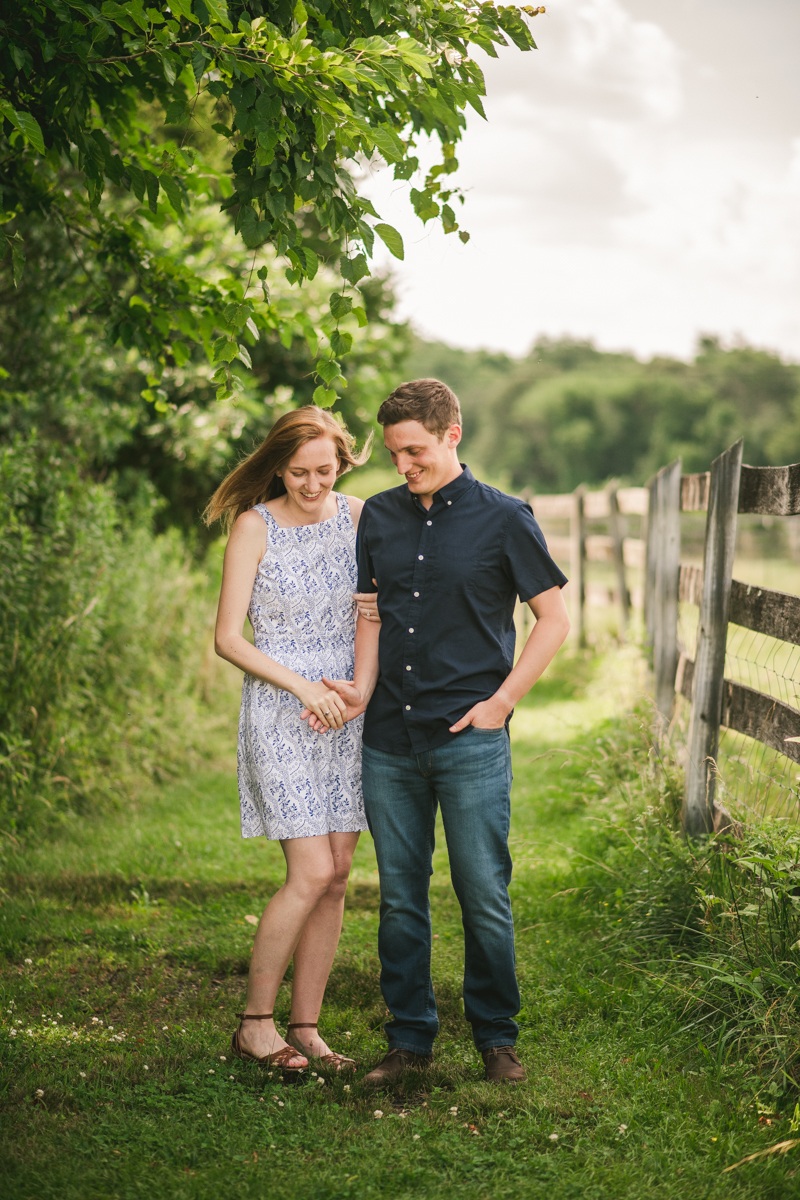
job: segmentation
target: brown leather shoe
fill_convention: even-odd
[[[390,1049],[382,1061],[362,1079],[362,1083],[372,1087],[383,1086],[395,1081],[408,1069],[417,1069],[427,1067],[432,1061],[432,1056],[424,1056],[403,1048]]]
[[[513,1046],[494,1047],[481,1052],[485,1067],[487,1080],[492,1082],[519,1083],[526,1081],[526,1073],[513,1047]]]

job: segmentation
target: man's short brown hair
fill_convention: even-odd
[[[408,420],[418,421],[430,432],[435,434],[441,441],[451,425],[463,425],[458,397],[446,384],[436,379],[424,378],[400,384],[383,403],[378,410],[377,419],[382,426],[392,426]]]

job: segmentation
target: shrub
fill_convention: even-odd
[[[192,566],[178,534],[153,535],[148,501],[124,510],[109,484],[86,479],[75,463],[33,437],[18,437],[0,450],[0,827],[20,833],[40,823],[46,813],[80,810],[128,794],[134,776],[143,771],[154,773],[171,769],[198,744],[197,718],[202,701],[203,643],[210,621],[212,599],[205,576]]]

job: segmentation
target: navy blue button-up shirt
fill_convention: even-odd
[[[364,740],[370,747],[398,754],[418,753],[447,744],[454,736],[448,729],[475,704],[495,694],[513,668],[515,637],[513,617],[517,595],[523,602],[568,580],[551,558],[529,504],[477,481],[466,466],[461,474],[437,493],[428,511],[405,484],[368,499],[359,522],[357,545],[360,592],[373,591],[376,579],[381,620],[378,683],[365,715]]]

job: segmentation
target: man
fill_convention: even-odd
[[[364,709],[363,782],[367,818],[377,853],[381,892],[379,947],[382,994],[393,1018],[385,1025],[390,1051],[364,1082],[376,1086],[393,1080],[408,1068],[430,1063],[438,1022],[430,971],[431,927],[428,893],[437,806],[441,808],[453,884],[461,907],[465,938],[464,1008],[489,1079],[519,1083],[526,1075],[514,1049],[520,1000],[515,970],[513,925],[508,892],[512,864],[508,848],[511,770],[508,724],[513,708],[542,674],[567,636],[569,622],[560,589],[567,580],[551,558],[529,505],[477,481],[456,453],[462,430],[458,399],[444,383],[426,378],[400,385],[378,410],[386,446],[405,484],[367,500],[358,530],[359,604],[366,619],[357,621],[355,682],[336,684],[352,716]],[[513,612],[517,595],[532,608],[536,623],[515,667]],[[365,609],[376,582],[381,625],[371,623]]]

